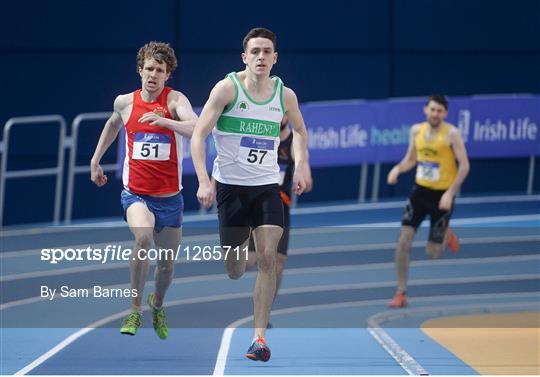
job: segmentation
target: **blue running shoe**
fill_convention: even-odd
[[[271,354],[270,350],[266,344],[264,337],[258,337],[258,339],[252,343],[246,354],[246,357],[252,360],[256,361],[261,360],[259,361],[267,362],[270,358]]]

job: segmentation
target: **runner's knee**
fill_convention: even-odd
[[[271,273],[271,272],[276,270],[276,259],[275,254],[267,253],[263,253],[265,254],[259,254],[258,259],[259,271],[266,273]]]
[[[140,248],[146,249],[150,248],[151,245],[153,241],[153,238],[151,230],[147,231],[141,231],[136,234],[135,239],[136,246]]]
[[[414,228],[410,227],[410,230],[409,228],[405,228],[401,231],[398,242],[398,251],[408,251],[410,247],[411,243],[412,244],[415,233]]]

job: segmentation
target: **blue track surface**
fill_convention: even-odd
[[[405,370],[367,331],[369,319],[387,311],[386,304],[396,288],[392,251],[399,231],[400,205],[385,204],[387,208],[312,208],[293,216],[294,229],[283,285],[273,308],[272,323],[274,328],[268,331],[267,340],[274,353],[269,363],[255,363],[243,357],[251,339],[252,293],[256,272],[249,272],[240,280],[230,281],[225,274],[221,262],[185,262],[177,264],[175,280],[167,294],[167,312],[171,333],[167,341],[158,340],[151,328],[150,317],[145,311],[144,326],[135,337],[122,336],[117,332],[124,311],[129,307],[129,299],[88,298],[43,300],[38,298],[40,286],[86,288],[94,286],[129,287],[129,270],[126,263],[119,262],[103,264],[75,261],[51,265],[40,260],[40,248],[122,242],[130,248],[130,235],[125,226],[105,227],[98,230],[94,227],[40,231],[7,232],[3,235],[1,261],[2,375],[21,371],[32,374],[213,374],[217,365],[226,374],[406,374]],[[442,315],[429,312],[430,308],[451,307],[454,313],[473,305],[510,305],[504,310],[519,311],[538,302],[540,290],[540,208],[538,198],[524,199],[458,205],[453,218],[454,228],[463,241],[461,251],[456,255],[445,254],[440,260],[427,261],[424,252],[425,229],[421,229],[412,252],[409,289],[411,309],[424,308],[428,311],[401,319],[388,319],[380,326],[430,374],[476,374],[474,370],[418,329],[423,321]],[[217,244],[216,220],[188,221],[185,225],[186,245]],[[225,326],[237,323],[227,342],[226,358],[216,364]],[[95,329],[79,330],[98,321]],[[150,279],[146,291],[150,292],[152,283]]]

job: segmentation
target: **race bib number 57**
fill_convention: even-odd
[[[277,160],[276,153],[274,150],[274,140],[266,139],[260,139],[249,137],[242,137],[241,139],[238,157],[238,161],[242,163],[253,165],[271,166],[275,164]]]
[[[132,158],[140,160],[155,160],[162,161],[169,160],[170,156],[170,136],[162,134],[144,133],[135,133],[134,138]]]

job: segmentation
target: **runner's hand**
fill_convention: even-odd
[[[98,164],[91,164],[91,181],[97,185],[99,188],[107,183],[107,177],[104,173],[102,167]]]
[[[303,174],[297,171],[298,172],[295,172],[293,176],[293,180],[292,189],[295,194],[299,196],[305,191],[306,187],[306,181]]]
[[[200,184],[197,192],[197,198],[200,203],[206,208],[210,208],[212,205],[214,201],[215,197],[215,186],[210,183],[206,183],[208,184]]]
[[[399,172],[399,168],[396,166],[392,168],[387,177],[387,183],[390,185],[395,185],[398,181]]]
[[[139,123],[143,123],[147,122],[151,125],[155,125],[167,128],[168,123],[167,122],[167,118],[162,117],[153,112],[146,112],[138,121]]]

